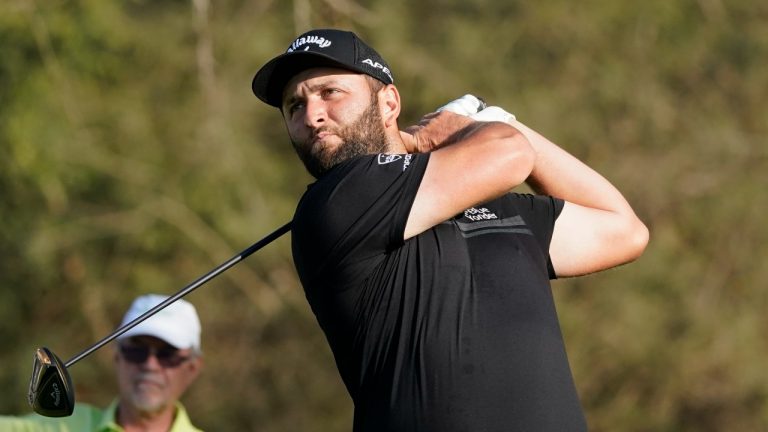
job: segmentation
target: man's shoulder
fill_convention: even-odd
[[[559,213],[563,205],[564,200],[548,195],[514,192],[510,192],[491,202],[496,205],[500,205],[511,204],[521,211],[525,212],[534,211],[542,211]]]
[[[429,154],[400,154],[378,153],[357,156],[344,161],[336,165],[319,179],[316,184],[332,183],[337,182],[349,176],[361,175],[374,178],[378,175],[390,177],[391,176],[398,176],[406,172],[415,165],[418,165],[417,161],[426,162],[429,158]]]
[[[387,154],[381,153],[358,156],[339,163],[309,186],[305,192],[302,199],[317,199],[324,203],[331,195],[336,196],[340,190],[345,190],[357,195],[362,192],[369,191],[386,190],[391,185],[409,177],[405,174],[415,174],[420,179],[419,173],[423,173],[429,158],[429,154]]]
[[[184,406],[178,401],[176,405],[177,410],[174,422],[170,432],[202,432],[202,430],[193,425]]]

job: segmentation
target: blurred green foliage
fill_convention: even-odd
[[[403,126],[451,99],[470,91],[502,106],[606,175],[623,191],[651,230],[651,245],[638,262],[603,273],[553,283],[575,379],[593,431],[768,431],[768,229],[764,220],[768,207],[768,3],[749,0],[648,0],[643,2],[478,0],[292,0],[151,1],[143,0],[2,0],[0,18],[0,380],[2,413],[27,413],[25,397],[34,347],[46,345],[66,360],[113,330],[133,296],[150,291],[170,294],[286,222],[309,179],[287,141],[279,113],[252,96],[249,82],[256,69],[309,27],[342,27],[355,30],[388,59],[404,101]],[[208,430],[349,431],[352,406],[295,276],[287,235],[188,297],[201,310],[207,369],[185,399],[194,421]],[[71,368],[79,400],[104,405],[114,396],[111,349],[104,349]]]

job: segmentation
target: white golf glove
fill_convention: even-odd
[[[490,106],[474,114],[470,115],[471,118],[477,121],[498,121],[510,124],[517,118],[512,114],[497,106]]]
[[[471,94],[467,94],[457,99],[452,101],[436,110],[438,112],[443,111],[447,111],[466,116],[478,113],[478,112],[486,107],[486,105],[483,101]]]
[[[468,116],[477,121],[499,121],[509,123],[517,119],[514,115],[497,106],[493,106],[487,107],[484,101],[471,94],[467,94],[457,99],[452,101],[436,110],[438,112],[446,110],[458,114]]]

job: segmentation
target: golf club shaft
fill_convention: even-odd
[[[120,327],[90,347],[86,349],[66,362],[64,366],[68,368],[77,362],[105,345],[116,338],[155,314],[174,302],[188,294],[236,264],[258,250],[262,248],[287,232],[291,229],[291,221],[284,225],[265,237],[204,275],[144,313],[133,320]]]

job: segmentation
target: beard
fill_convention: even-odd
[[[378,109],[378,97],[374,93],[370,104],[357,120],[348,125],[336,128],[328,127],[322,127],[315,130],[307,142],[302,143],[292,140],[294,148],[307,170],[313,177],[318,178],[337,164],[360,155],[384,153],[388,148],[385,132],[381,115]],[[341,139],[340,144],[334,149],[319,145],[311,145],[317,133],[331,131]]]
[[[159,412],[166,408],[169,403],[169,398],[166,385],[163,380],[150,373],[146,373],[132,383],[128,397],[134,408],[140,412],[146,414]]]

